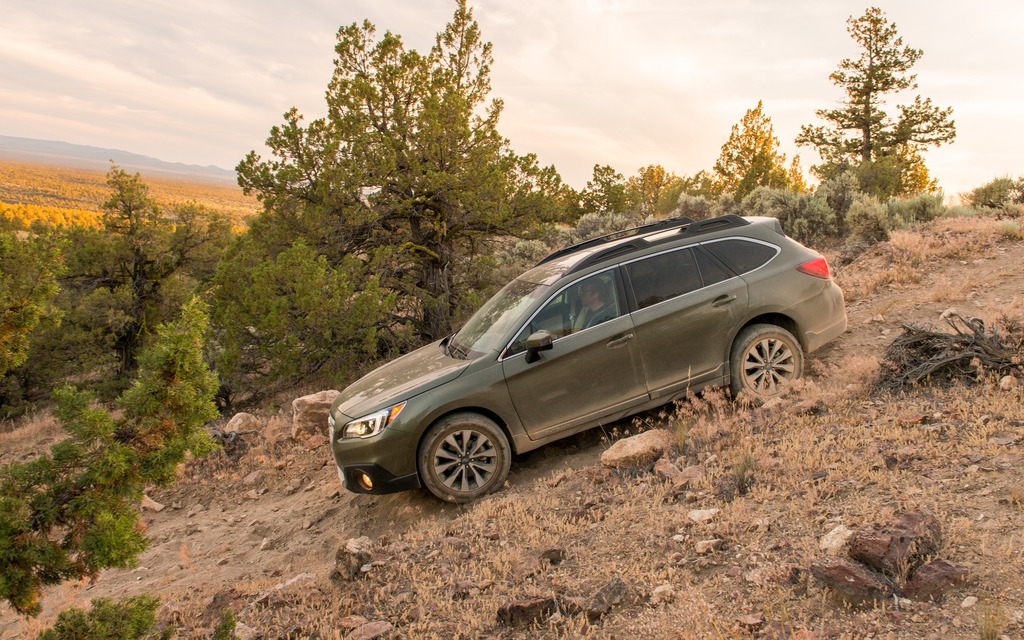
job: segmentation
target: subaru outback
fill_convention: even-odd
[[[675,218],[604,236],[557,251],[502,288],[454,334],[383,365],[345,389],[334,402],[329,417],[330,444],[342,483],[353,493],[390,493],[424,486],[438,498],[462,504],[502,487],[514,456],[583,430],[681,399],[712,385],[729,387],[733,393],[768,399],[779,393],[781,386],[802,376],[805,355],[845,332],[847,322],[843,296],[822,256],[786,236],[777,219],[727,216],[698,221]]]

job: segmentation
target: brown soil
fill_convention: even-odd
[[[836,273],[848,297],[849,332],[808,359],[811,386],[803,393],[830,408],[809,424],[822,431],[805,446],[820,444],[828,491],[812,485],[811,475],[794,481],[801,454],[779,443],[800,441],[785,425],[803,419],[790,400],[775,412],[693,413],[690,454],[722,475],[740,450],[753,454],[761,480],[749,494],[730,502],[714,495],[714,477],[685,503],[670,496],[651,473],[616,473],[606,482],[598,460],[609,440],[648,425],[629,422],[573,437],[516,459],[507,487],[497,495],[467,507],[443,504],[421,491],[375,497],[341,491],[326,445],[308,451],[284,437],[288,415],[272,416],[263,435],[246,437],[253,447],[237,461],[221,455],[188,465],[175,487],[149,494],[166,509],[141,513],[153,544],[133,570],[105,571],[93,584],[69,584],[48,591],[43,615],[27,621],[0,607],[0,638],[31,637],[68,604],[84,606],[90,598],[152,593],[162,598],[161,620],[177,620],[181,637],[208,634],[225,602],[241,614],[238,619],[276,639],[291,630],[299,637],[344,637],[337,621],[352,613],[392,623],[395,637],[794,637],[981,637],[986,623],[1012,638],[1024,633],[1024,581],[1020,548],[1024,475],[1019,445],[995,452],[985,448],[985,435],[995,430],[1024,437],[1019,391],[1008,401],[990,386],[969,392],[922,389],[897,400],[873,394],[868,386],[883,352],[905,323],[943,327],[940,315],[949,308],[993,322],[1003,313],[1024,317],[1024,241],[1000,234],[994,222],[967,227],[941,222],[873,247]],[[837,521],[856,527],[914,506],[938,512],[947,532],[947,555],[970,568],[974,579],[942,604],[915,603],[909,611],[850,611],[829,603],[813,580],[798,588],[744,579],[750,572],[793,565],[802,569],[821,555],[816,543]],[[496,624],[495,609],[507,599],[552,592],[584,597],[600,588],[610,575],[624,575],[638,601],[595,622],[566,615],[525,630]],[[535,552],[545,538],[532,539],[531,529],[543,531],[580,560],[524,579],[496,577],[496,586],[466,595],[462,613],[452,613],[452,595],[441,596],[448,573],[471,572],[485,554],[508,559]],[[386,564],[363,588],[378,595],[352,593],[353,586],[330,581],[337,548],[362,535],[374,542]],[[971,407],[956,407],[958,393],[976,406],[995,407],[983,434],[963,434],[933,451],[923,444],[927,424],[969,424]],[[305,572],[315,576],[308,593],[286,599],[272,616],[247,606],[268,589]],[[869,465],[869,456],[904,451],[916,449],[909,469],[865,469],[863,476],[839,478],[837,470],[847,463]],[[680,524],[678,513],[714,507],[727,512],[713,531],[697,532]],[[724,538],[724,550],[697,555],[688,541],[670,564],[672,536]],[[546,516],[574,504],[605,515],[585,522],[568,517],[546,525]],[[447,537],[469,540],[468,557],[423,552]],[[657,608],[647,598],[654,586],[668,583],[675,586],[676,604]],[[927,415],[910,433],[899,417],[909,413]],[[760,614],[764,622],[748,626],[736,618],[741,614]],[[979,605],[964,609],[960,602],[970,594],[982,597]],[[873,445],[861,435],[865,425],[877,427]],[[416,616],[393,603],[418,601]],[[710,429],[716,415],[727,428]],[[513,537],[522,528],[530,544]],[[980,457],[964,460],[976,448]]]

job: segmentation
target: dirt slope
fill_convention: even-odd
[[[335,551],[349,539],[363,536],[387,542],[428,527],[458,525],[468,508],[442,504],[420,491],[372,498],[341,491],[326,445],[309,451],[279,435],[287,428],[287,416],[272,417],[263,438],[249,438],[254,447],[237,461],[222,457],[190,466],[176,486],[149,496],[166,508],[142,513],[152,544],[135,570],[104,572],[94,584],[65,585],[49,592],[44,613],[39,619],[27,622],[0,608],[0,638],[28,637],[66,604],[84,604],[92,597],[155,593],[187,618],[208,609],[214,596],[227,591],[254,594],[300,574],[311,573],[322,586],[334,565]],[[1024,306],[1024,282],[1020,275],[1024,257],[1024,241],[1002,236],[994,226],[942,223],[921,232],[895,236],[892,242],[871,249],[836,271],[848,298],[849,330],[843,337],[808,359],[811,378],[840,388],[862,384],[904,322],[942,327],[941,314],[949,308],[993,320],[1006,310],[1021,317]],[[541,496],[580,490],[577,485],[552,486],[553,475],[596,466],[611,433],[591,432],[543,448],[516,461],[505,493],[526,502]],[[952,636],[979,637],[976,629],[953,625],[950,616],[945,628]],[[893,632],[896,637],[919,637],[939,630],[927,627]],[[1024,608],[1019,592],[1007,600],[1018,609]],[[1008,628],[1024,635],[1024,627],[1014,627],[1011,618]],[[620,423],[613,430],[627,431],[630,423]],[[660,637],[653,631],[640,637]],[[819,631],[818,637],[835,637]]]

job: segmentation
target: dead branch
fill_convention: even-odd
[[[933,384],[974,383],[980,381],[986,373],[1007,375],[1020,366],[1024,336],[1020,322],[1003,318],[989,330],[981,319],[963,317],[954,313],[944,317],[954,333],[938,332],[925,328],[903,324],[903,334],[896,338],[886,350],[877,387],[897,391],[918,384]]]

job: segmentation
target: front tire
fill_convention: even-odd
[[[470,413],[459,413],[445,417],[430,428],[423,438],[418,456],[418,466],[421,479],[428,490],[440,499],[456,503],[466,503],[499,489],[507,478],[511,464],[511,450],[505,434],[495,422],[481,415]]]
[[[780,394],[783,386],[802,377],[804,355],[798,340],[787,330],[779,326],[767,324],[756,324],[743,329],[735,340],[730,360],[731,378],[731,388],[734,398],[745,392],[763,400],[772,398]]]

